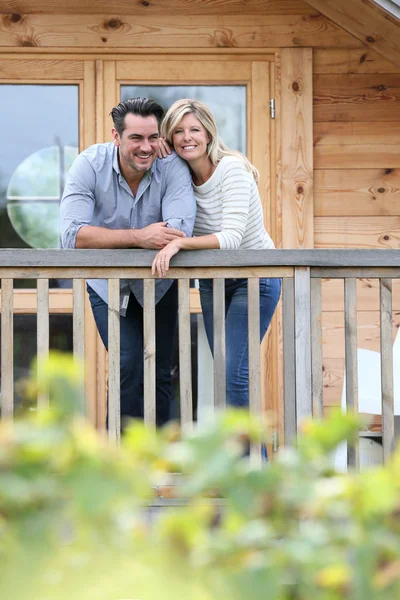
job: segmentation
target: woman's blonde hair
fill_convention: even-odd
[[[216,123],[211,111],[207,105],[199,101],[192,99],[182,99],[175,102],[168,110],[162,122],[160,130],[162,136],[173,146],[172,137],[174,132],[185,115],[191,113],[195,115],[202,125],[211,139],[207,146],[207,154],[213,164],[217,165],[224,156],[235,156],[243,162],[248,170],[252,173],[257,184],[259,181],[259,174],[257,170],[241,152],[229,149],[219,137]]]

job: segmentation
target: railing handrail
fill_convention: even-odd
[[[384,267],[400,267],[400,250],[392,249],[373,250],[367,249],[312,249],[284,250],[277,249],[273,250],[214,250],[180,251],[171,261],[171,267],[255,267],[255,266],[344,268],[361,267],[377,268]],[[139,249],[0,249],[0,267],[77,267],[85,268],[96,267],[130,267],[145,268],[150,266],[156,251]]]

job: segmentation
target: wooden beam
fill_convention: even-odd
[[[314,247],[313,182],[313,105],[312,58],[312,49],[296,49],[284,48],[281,53],[282,68],[281,113],[282,133],[282,203],[283,247],[288,248],[310,248]]]
[[[392,62],[398,67],[400,67],[400,21],[397,27],[391,18],[390,21],[380,10],[371,3],[364,0],[307,0],[308,4],[359,40]]]

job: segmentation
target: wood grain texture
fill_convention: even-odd
[[[315,223],[315,248],[367,248],[396,249],[400,248],[400,217],[396,216],[372,217],[316,217],[314,221]]]
[[[260,176],[260,180],[258,185],[263,209],[264,219],[265,226],[270,233],[271,229],[271,168],[270,147],[271,143],[270,134],[270,126],[271,122],[269,105],[269,101],[271,97],[270,86],[270,62],[253,62],[251,66],[251,107],[250,105],[251,130],[248,134],[251,140],[250,159],[255,165],[259,172]]]
[[[306,266],[328,268],[339,268],[358,267],[368,269],[385,267],[400,268],[400,254],[389,250],[371,249],[373,250],[337,248],[333,250],[328,249],[282,250],[231,250],[180,251],[173,259],[173,278],[257,277],[293,277],[293,266]],[[104,278],[111,273],[113,278],[151,278],[151,265],[156,252],[149,250],[105,250],[53,249],[49,250],[33,249],[0,249],[0,272],[16,278],[60,278],[70,279],[82,277],[97,278]]]
[[[188,280],[178,280],[178,302],[179,334],[179,366],[180,388],[180,401],[181,423],[184,426],[188,426],[193,420],[192,389],[191,343],[190,316],[190,289]]]
[[[400,141],[400,120],[393,122],[376,122],[319,122],[314,124],[314,146],[331,145],[351,146],[360,145],[399,145]]]
[[[144,420],[145,424],[152,427],[156,427],[156,343],[155,328],[156,324],[155,315],[155,284],[154,280],[145,279],[143,286],[143,298],[144,302],[143,311],[143,350],[144,366],[143,373],[144,395]]]
[[[351,169],[323,170],[317,169],[314,173],[314,215],[318,217],[323,216],[381,216],[390,215],[395,216],[399,215],[400,197],[400,169]]]
[[[144,60],[139,61],[123,60],[116,61],[116,66],[115,75],[118,80],[149,81],[153,83],[160,82],[167,82],[171,79],[171,83],[184,82],[233,82],[250,81],[252,77],[252,65],[251,61],[237,61],[233,60],[227,61],[205,60],[198,61],[190,60],[168,60],[164,61]]]
[[[323,338],[323,360],[328,359],[342,359],[344,356],[344,321],[343,312],[339,311],[335,312],[323,312],[322,316]],[[376,352],[380,352],[380,322],[379,311],[359,311],[357,314],[357,347],[362,348]],[[393,311],[392,320],[392,343],[395,339],[400,325],[400,311]]]
[[[284,399],[284,408],[283,412],[284,428],[284,441],[285,445],[290,445],[295,443],[297,430],[296,423],[297,419],[296,412],[296,392],[295,349],[295,331],[294,308],[294,279],[285,279],[282,285],[282,305],[283,369]]]
[[[357,279],[357,305],[359,311],[375,311],[379,310],[379,279]],[[322,282],[322,303],[324,311],[333,312],[340,310],[344,310],[344,304],[343,300],[344,296],[343,280],[339,279],[324,279]],[[393,309],[400,312],[400,279],[394,279],[392,284],[393,298]]]
[[[382,419],[383,441],[383,452],[384,462],[388,461],[395,448],[394,419],[394,402],[393,355],[392,332],[392,280],[381,279],[380,284],[380,315],[381,345],[380,349],[381,359],[381,379],[382,401]]]
[[[37,401],[38,409],[48,408],[49,404],[49,392],[41,387],[43,364],[48,360],[49,354],[49,279],[37,280],[37,349],[38,371],[37,370],[39,388]]]
[[[322,361],[322,284],[320,279],[311,279],[311,349],[312,371],[312,394],[313,418],[322,418],[323,414],[323,384]]]
[[[2,301],[1,324],[1,415],[2,419],[12,419],[14,410],[14,380],[13,373],[14,369],[13,342],[14,337],[13,332],[13,279],[1,278]]]
[[[313,124],[312,101],[312,53],[310,49],[292,49],[284,48],[281,53],[282,69],[281,112],[282,134],[282,182],[283,248],[310,248],[314,247],[313,230],[313,164],[312,131]]]
[[[39,60],[15,58],[0,61],[0,79],[15,80],[50,80],[54,81],[61,80],[66,80],[77,81],[83,79],[84,71],[84,65],[83,61],[69,60],[49,59]]]
[[[295,271],[295,354],[296,376],[295,382],[296,394],[296,417],[297,431],[300,431],[304,420],[312,417],[312,390],[311,371],[312,367],[311,362],[311,334],[310,311],[310,269],[306,267],[298,267]]]
[[[365,46],[359,49],[339,48],[332,48],[316,49],[313,53],[313,73],[318,74],[325,73],[329,74],[338,73],[390,73],[397,72],[398,68],[391,62],[369,48]]]
[[[249,371],[249,404],[250,412],[256,420],[262,419],[261,391],[261,368],[260,345],[260,288],[259,279],[255,278],[248,278],[248,349]],[[261,444],[257,443],[251,443],[251,457],[253,464],[261,463]]]
[[[345,361],[346,389],[346,410],[350,413],[358,413],[358,372],[357,349],[357,308],[356,281],[353,277],[344,280],[344,308]],[[349,468],[358,468],[359,464],[359,446],[357,441],[353,444],[347,444],[347,464]]]
[[[118,279],[109,279],[108,282],[108,438],[114,443],[119,444],[121,432],[120,413],[120,287]]]
[[[141,0],[114,0],[112,4],[112,11],[114,15],[123,14],[152,16],[157,15],[185,15],[249,14],[264,15],[268,14],[277,15],[290,14],[315,15],[319,13],[304,0],[169,0],[152,0],[148,3]],[[33,0],[4,0],[0,6],[0,14],[28,14],[33,13],[56,14],[110,14],[110,4],[108,0],[87,0],[83,2],[79,0]]]
[[[375,123],[380,122],[400,121],[400,73],[388,74],[315,74],[314,79],[314,122],[339,121],[371,121]]]
[[[360,47],[360,42],[325,17],[317,15],[219,15],[213,18],[201,14],[194,19],[190,15],[180,16],[136,16],[126,15],[112,16],[107,15],[41,15],[35,14],[22,16],[16,23],[6,16],[2,20],[0,26],[0,47],[69,48],[73,47],[92,48],[144,48],[148,47],[169,48],[253,48],[293,46],[318,47],[333,46]]]
[[[366,45],[371,47],[377,52],[400,67],[400,45],[399,26],[387,19],[383,13],[375,6],[362,0],[307,0],[308,4],[319,11],[358,39]]]
[[[74,279],[73,282],[73,355],[79,369],[84,368],[85,348],[85,279]],[[82,387],[80,390],[80,398],[81,404],[78,408],[81,415],[85,415],[86,409],[84,402],[84,381],[82,381]]]
[[[400,167],[400,142],[396,145],[382,145],[372,143],[368,145],[364,144],[344,145],[317,145],[314,150],[314,165],[316,169],[342,169],[351,164],[352,168],[368,169],[371,168],[396,168]]]

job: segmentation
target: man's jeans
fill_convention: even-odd
[[[120,383],[121,417],[142,418],[144,413],[143,400],[143,309],[131,292],[126,317],[120,317],[120,369],[121,379]],[[172,396],[171,365],[174,336],[177,323],[177,283],[176,280],[156,305],[156,422],[159,427],[169,420]],[[108,306],[93,289],[87,286],[93,313],[100,336],[108,351]]]
[[[228,405],[239,407],[247,407],[249,403],[248,381],[249,375],[248,352],[248,313],[247,290],[247,279],[225,279],[226,347],[226,388]],[[281,287],[281,278],[262,278],[260,282],[260,343],[265,335],[280,297]],[[200,293],[205,329],[210,347],[213,354],[213,279],[202,279],[200,283]]]

